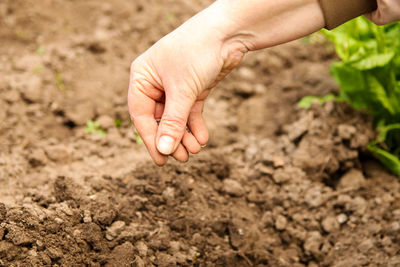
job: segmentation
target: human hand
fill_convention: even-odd
[[[391,23],[400,20],[400,1],[398,0],[378,0],[377,2],[378,6],[377,10],[367,14],[365,14],[365,18],[366,17],[373,22],[378,25],[383,25]]]
[[[214,13],[214,7],[212,6],[192,18],[180,27],[159,41],[132,63],[128,96],[128,103],[131,119],[144,142],[152,158],[157,165],[164,165],[169,155],[173,156],[176,160],[186,162],[190,153],[198,153],[202,145],[206,144],[208,140],[208,132],[202,114],[205,99],[213,87],[238,64],[247,50],[246,46],[237,38],[227,38],[220,26],[224,24],[216,21],[220,16]]]
[[[212,88],[240,62],[246,52],[273,46],[303,37],[320,29],[325,25],[323,14],[318,0],[283,0],[279,1],[269,0],[217,0],[209,7],[193,17],[177,29],[160,40],[132,63],[128,96],[128,102],[131,119],[142,138],[151,156],[156,164],[161,165],[165,164],[169,155],[180,161],[187,161],[189,153],[197,153],[208,140],[208,132],[201,114],[205,99]]]

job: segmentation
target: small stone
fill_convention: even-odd
[[[157,255],[157,262],[158,262],[157,266],[163,267],[172,266],[176,266],[176,262],[174,257],[168,254],[161,252],[160,251]]]
[[[29,156],[29,162],[33,167],[42,166],[47,162],[47,157],[45,153],[42,149],[35,149]]]
[[[361,188],[365,185],[366,181],[362,172],[356,169],[352,169],[342,176],[340,180],[338,185],[338,189],[347,190],[357,190]]]
[[[318,187],[313,187],[308,190],[305,195],[305,202],[312,208],[318,207],[322,205],[323,204],[325,199],[321,191],[322,190],[321,188],[317,186]]]
[[[364,240],[360,245],[359,243],[358,250],[362,253],[368,253],[368,251],[374,247],[374,243],[372,239],[366,239],[368,240]]]
[[[115,247],[111,253],[108,263],[106,266],[131,266],[131,264],[135,262],[135,249],[133,245],[129,242],[128,241],[116,247]]]
[[[390,225],[390,232],[393,234],[395,234],[399,232],[400,228],[400,223],[396,221],[394,223],[393,221]]]
[[[178,241],[170,241],[169,243],[170,249],[169,249],[172,254],[174,254],[180,251],[181,249],[180,242]]]
[[[125,226],[125,222],[121,221],[117,221],[113,223],[112,224],[110,227],[107,227],[106,236],[107,240],[111,241],[112,240],[115,238],[124,230]]]
[[[340,227],[340,226],[337,219],[335,217],[329,216],[330,217],[326,217],[322,222],[322,226],[323,230],[329,233],[331,233],[338,230]]]
[[[192,240],[195,244],[200,244],[203,240],[203,239],[200,233],[195,233],[194,235],[193,233]]]
[[[51,247],[46,249],[47,254],[50,258],[54,260],[59,259],[63,256],[63,254],[61,250],[61,249],[53,247]]]
[[[63,222],[64,221],[60,218],[55,218],[54,221],[58,224],[62,224]]]
[[[30,79],[22,84],[20,89],[21,91],[22,98],[27,101],[32,102],[37,102],[41,99],[42,91],[42,82],[40,78],[36,76],[30,76]]]
[[[175,197],[175,189],[172,187],[168,187],[163,191],[162,195],[164,199],[169,200],[173,200]]]
[[[242,78],[248,80],[254,80],[256,78],[256,74],[255,73],[252,69],[246,67],[243,67],[239,68],[239,74],[241,77]]]
[[[140,256],[142,257],[146,257],[148,252],[148,247],[143,241],[139,241],[135,244]]]
[[[232,179],[225,179],[223,182],[223,190],[224,192],[230,194],[228,195],[239,197],[245,194],[245,191],[241,184],[237,181]]]
[[[38,255],[35,249],[31,249],[28,251],[28,255],[34,257],[36,257]]]
[[[320,249],[322,242],[322,238],[320,233],[316,231],[314,231],[309,233],[307,238],[303,246],[306,253],[310,255],[314,255],[317,258],[320,253]]]
[[[263,215],[261,219],[261,223],[262,227],[270,227],[274,225],[272,212],[270,211],[266,211]]]
[[[288,166],[285,167],[280,169],[278,169],[274,172],[273,177],[274,182],[278,184],[282,184],[290,180],[297,180],[302,178],[305,177],[305,173],[300,169],[296,167]],[[275,162],[274,165],[275,167]]]
[[[101,128],[105,129],[109,129],[115,126],[113,118],[107,115],[101,115],[97,120],[98,123],[100,124]]]
[[[396,255],[398,256],[395,256],[391,258],[390,259],[388,262],[388,267],[396,267],[400,266],[400,255]]]
[[[83,219],[84,223],[88,223],[92,222],[91,212],[88,210],[84,210],[84,212]]]
[[[343,139],[347,140],[351,139],[351,138],[357,131],[357,130],[354,126],[350,125],[343,124],[339,125],[337,129],[338,133],[338,136],[342,138]]]
[[[60,209],[59,207],[60,211],[61,211],[67,215],[70,216],[74,215],[73,214],[73,212],[68,205],[64,202],[63,202],[58,205],[60,205]]]
[[[348,219],[347,215],[342,213],[343,214],[339,214],[336,219],[337,219],[338,223],[341,224],[345,223]]]
[[[64,162],[68,160],[70,155],[70,154],[66,146],[62,145],[57,145],[49,147],[46,149],[46,153],[50,160],[57,162]]]
[[[278,215],[275,222],[275,228],[280,231],[284,230],[285,229],[286,229],[287,224],[287,220],[285,216],[281,215]]]

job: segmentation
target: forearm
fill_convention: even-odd
[[[215,9],[215,14],[219,14],[224,18],[221,22],[221,28],[227,41],[237,40],[245,44],[248,50],[255,50],[269,47],[285,43],[303,37],[324,27],[325,23],[321,7],[318,0],[282,0],[278,1],[274,0],[219,0],[210,8]]]

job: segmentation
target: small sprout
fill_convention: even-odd
[[[42,65],[38,65],[40,66],[36,66],[33,70],[34,73],[39,74],[41,71],[42,73],[43,67]]]
[[[36,51],[37,54],[42,55],[45,53],[45,48],[42,46],[40,46]]]
[[[58,88],[62,91],[66,91],[67,88],[66,87],[63,80],[62,75],[61,73],[57,73],[56,76],[56,83]]]
[[[92,134],[96,134],[102,136],[103,138],[106,134],[106,133],[101,127],[99,122],[97,121],[88,120],[87,124],[84,129],[86,133]]]
[[[143,144],[143,141],[137,130],[134,128],[132,129],[134,129],[133,132],[134,130],[135,142],[138,144]]]
[[[298,103],[298,107],[305,109],[309,109],[314,101],[317,101],[321,103],[322,104],[327,102],[336,98],[333,94],[329,94],[323,97],[309,96],[307,96],[303,97]]]
[[[120,127],[122,126],[122,120],[117,120],[119,119],[115,120],[114,121],[114,125],[119,128]]]
[[[175,14],[171,12],[167,13],[166,17],[168,21],[174,21],[176,18]]]

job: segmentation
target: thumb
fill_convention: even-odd
[[[179,144],[186,130],[188,118],[193,105],[197,97],[190,89],[188,90],[172,90],[166,91],[166,95],[165,108],[159,126],[156,139],[157,147],[158,151],[162,154],[167,155],[171,154],[175,151]]]

